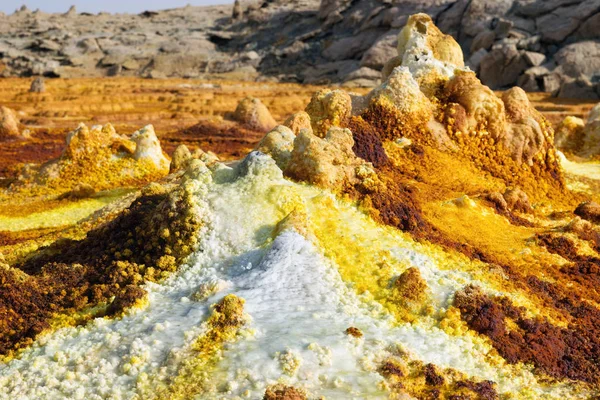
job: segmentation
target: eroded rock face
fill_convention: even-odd
[[[247,97],[240,101],[232,117],[237,121],[253,129],[266,132],[275,127],[276,122],[268,109],[258,98],[251,97]]]

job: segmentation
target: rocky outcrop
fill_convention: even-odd
[[[74,11],[58,15],[20,11],[8,16],[0,16],[0,61],[4,66],[3,75],[88,76],[136,75],[155,78],[166,77],[199,77],[238,72],[251,79],[261,75],[283,80],[308,83],[351,82],[348,86],[376,86],[380,78],[370,71],[381,71],[394,53],[399,31],[406,23],[410,15],[421,12],[431,16],[444,33],[451,35],[462,48],[467,65],[476,72],[484,84],[493,89],[504,89],[517,85],[528,91],[545,91],[561,97],[600,98],[600,89],[597,77],[600,63],[600,6],[596,0],[547,1],[438,0],[414,1],[365,0],[358,2],[343,0],[265,0],[261,2],[235,2],[233,6],[190,7],[134,15],[102,14],[96,15],[78,14]],[[29,37],[20,36],[23,31],[33,32]],[[356,71],[356,76],[347,78]]]

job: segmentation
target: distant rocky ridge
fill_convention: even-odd
[[[441,30],[454,36],[462,47],[468,66],[477,72],[483,83],[494,89],[502,89],[517,85],[528,91],[547,91],[557,96],[591,99],[600,99],[600,0],[321,0],[278,0],[248,1],[240,0],[234,5],[182,8],[157,12],[147,11],[138,15],[105,13],[94,15],[79,13],[72,7],[66,14],[48,14],[23,8],[8,16],[0,15],[0,76],[24,76],[39,75],[68,77],[89,76],[200,77],[231,72],[252,78],[311,83],[341,83],[347,86],[373,86],[379,83],[384,62],[396,54],[397,35],[411,13],[424,12],[430,15]]]

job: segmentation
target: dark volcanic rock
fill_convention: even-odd
[[[560,96],[575,96],[594,99],[598,98],[600,75],[600,0],[360,0],[236,0],[233,6],[189,7],[160,11],[148,11],[138,15],[114,14],[78,14],[74,8],[63,14],[33,13],[24,8],[8,16],[0,15],[0,63],[2,76],[20,75],[75,76],[137,75],[151,77],[201,77],[207,74],[236,72],[251,79],[262,76],[280,80],[313,83],[341,82],[363,79],[366,70],[347,76],[363,67],[380,72],[388,60],[396,55],[397,36],[411,14],[422,12],[429,14],[442,31],[454,36],[462,47],[468,65],[478,73],[483,83],[494,89],[504,89],[518,84],[526,90],[547,91]]]

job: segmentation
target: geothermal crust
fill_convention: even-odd
[[[262,103],[252,98],[243,100],[233,116],[241,123],[269,131],[252,152],[235,162],[223,163],[213,154],[180,146],[168,161],[151,125],[128,136],[117,134],[112,126],[79,127],[68,135],[65,150],[59,158],[29,169],[1,195],[9,206],[12,199],[45,202],[47,215],[58,215],[63,208],[111,195],[110,205],[91,211],[84,219],[40,232],[23,229],[0,249],[0,296],[1,334],[0,398],[254,398],[277,399],[354,398],[485,399],[512,398],[591,398],[599,394],[600,316],[597,273],[600,262],[600,214],[592,178],[581,179],[580,191],[570,190],[551,126],[519,87],[508,90],[499,97],[466,67],[460,46],[425,14],[414,14],[398,34],[397,55],[387,62],[385,80],[365,96],[334,89],[315,92],[305,110],[296,112],[278,126]],[[13,209],[14,218],[26,219],[33,214]],[[579,134],[565,132],[557,141]]]

